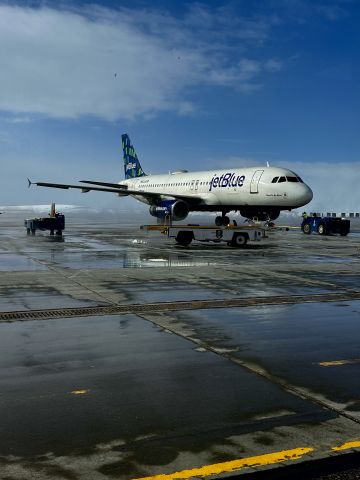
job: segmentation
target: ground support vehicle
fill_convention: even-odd
[[[323,235],[340,234],[341,236],[345,236],[349,233],[350,229],[350,220],[337,217],[325,217],[312,216],[303,219],[301,226],[301,230],[306,234],[317,233]]]
[[[187,246],[194,240],[202,242],[216,242],[214,243],[226,242],[230,246],[239,248],[244,246],[250,241],[259,241],[264,235],[263,228],[252,226],[218,226],[182,225],[173,226],[167,225],[145,225],[140,228],[150,231],[158,231],[170,238],[174,238],[179,245]]]
[[[65,216],[61,214],[56,213],[53,217],[49,216],[49,217],[40,218],[24,219],[24,225],[27,231],[27,234],[30,235],[30,234],[35,235],[36,230],[43,230],[41,231],[49,230],[51,235],[57,234],[55,235],[61,236],[62,232],[65,228]]]

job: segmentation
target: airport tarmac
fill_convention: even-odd
[[[72,480],[209,478],[246,474],[360,451],[360,353],[359,348],[360,300],[360,229],[346,237],[305,235],[298,231],[274,231],[260,242],[237,250],[222,244],[193,244],[185,248],[157,234],[149,234],[135,226],[68,215],[64,238],[52,237],[43,232],[27,237],[20,215],[7,214],[0,217],[0,479],[68,479]]]

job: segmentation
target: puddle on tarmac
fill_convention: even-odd
[[[47,270],[46,266],[40,264],[24,255],[10,254],[0,254],[0,271],[26,271],[43,270]]]

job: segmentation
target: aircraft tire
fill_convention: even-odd
[[[228,216],[224,216],[223,218],[222,216],[222,222],[223,226],[225,226],[229,225],[230,221],[230,218]]]
[[[217,226],[221,226],[223,225],[223,221],[221,216],[217,216],[215,219],[215,225]]]

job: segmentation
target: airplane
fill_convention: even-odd
[[[276,220],[282,210],[291,210],[305,205],[313,199],[313,193],[310,187],[294,172],[285,168],[273,167],[230,168],[206,171],[190,172],[186,170],[180,170],[165,174],[147,175],[142,168],[134,148],[127,134],[122,134],[122,144],[125,174],[125,180],[115,183],[85,180],[80,181],[83,185],[62,184],[43,182],[31,182],[28,178],[29,186],[33,183],[38,186],[65,189],[79,189],[84,193],[91,191],[96,191],[116,193],[119,197],[130,196],[150,206],[149,214],[162,220],[169,216],[173,221],[183,221],[190,212],[221,212],[221,216],[215,218],[216,226],[229,225],[230,220],[227,214],[232,211],[238,211],[240,215],[248,219],[257,219],[261,221]]]

